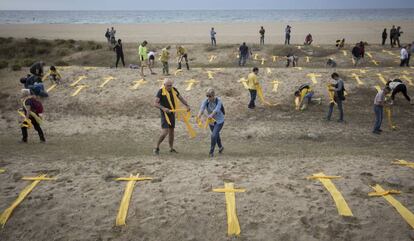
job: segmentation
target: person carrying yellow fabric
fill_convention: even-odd
[[[183,59],[185,60],[187,69],[187,70],[191,69],[189,67],[188,61],[188,57],[186,49],[181,46],[177,46],[177,50],[178,64],[178,68],[176,69],[181,69],[182,66],[181,66]]]
[[[186,110],[187,114],[190,110],[190,107],[184,98],[183,98],[175,87],[170,79],[165,79],[164,84],[161,89],[157,92],[154,105],[156,108],[160,109],[161,119],[161,124],[162,132],[153,151],[154,155],[159,155],[160,148],[159,150],[160,145],[168,134],[169,138],[169,145],[171,153],[178,153],[173,147],[174,141],[175,113],[179,114],[180,109],[176,108],[179,106],[178,100],[186,106]]]
[[[166,48],[162,49],[160,61],[162,62],[163,70],[163,74],[166,76],[170,75],[169,74],[169,67],[168,63],[170,56],[169,49],[172,47],[168,46]]]
[[[21,123],[22,143],[27,143],[28,137],[28,130],[26,129],[33,127],[38,133],[41,142],[46,142],[43,131],[41,127],[42,120],[41,115],[43,112],[43,107],[41,103],[36,97],[31,95],[30,89],[22,89],[21,91],[22,97],[21,102],[22,100],[22,109],[17,112],[24,118]]]
[[[250,101],[248,105],[248,108],[253,109],[255,108],[255,102],[257,95],[257,88],[259,87],[259,83],[257,77],[258,72],[259,74],[259,69],[256,67],[254,67],[252,73],[251,73],[248,75],[247,84],[250,95]]]
[[[48,72],[42,79],[42,81],[44,81],[48,79],[53,83],[51,84],[60,84],[60,82],[62,78],[60,74],[55,67],[56,66],[51,66]]]
[[[144,73],[143,71],[146,64],[146,62],[148,62],[148,54],[147,47],[146,47],[148,43],[146,42],[148,41],[143,41],[143,43],[139,46],[138,51],[139,58],[141,63],[141,77],[145,77]],[[155,74],[152,70],[151,66],[148,64],[148,66],[150,70],[151,74]]]
[[[296,110],[302,110],[302,111],[306,109],[308,104],[312,103],[310,102],[315,102],[319,104],[321,104],[321,98],[317,98],[313,99],[314,93],[314,92],[310,85],[308,84],[303,84],[294,92],[295,98]]]

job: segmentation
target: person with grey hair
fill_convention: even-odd
[[[167,135],[169,136],[169,145],[171,153],[178,153],[173,147],[174,141],[175,115],[175,111],[178,103],[175,102],[178,100],[183,103],[186,107],[187,111],[190,111],[190,107],[185,99],[181,95],[175,87],[173,87],[173,82],[169,79],[165,79],[163,86],[159,90],[156,95],[154,107],[160,109],[161,123],[162,132],[153,151],[154,155],[159,155],[160,148],[159,150],[160,145],[164,140]]]
[[[221,142],[220,133],[223,127],[224,123],[224,117],[225,113],[224,109],[223,104],[220,98],[216,97],[214,89],[209,88],[206,93],[206,99],[202,103],[197,117],[200,118],[204,113],[207,109],[208,116],[207,114],[207,120],[213,120],[209,122],[209,127],[211,131],[211,144],[209,154],[210,157],[214,157],[214,152],[216,144],[219,148],[219,153],[221,154],[223,152],[224,148]]]
[[[40,126],[42,120],[40,115],[43,111],[43,107],[40,101],[37,100],[36,97],[31,95],[31,91],[28,89],[22,89],[21,91],[22,97],[21,102],[22,100],[22,108],[19,112],[24,118],[21,124],[22,138],[22,143],[27,143],[28,137],[28,133],[27,129],[33,126],[38,133],[41,142],[46,142],[43,131]]]

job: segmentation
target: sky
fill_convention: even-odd
[[[0,10],[166,10],[219,9],[342,9],[375,8],[414,8],[414,0],[202,0],[204,1],[196,0],[0,0]]]

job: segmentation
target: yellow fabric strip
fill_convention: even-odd
[[[259,97],[259,98],[263,105],[271,106],[275,106],[278,104],[272,104],[269,102],[265,100],[262,88],[259,84],[257,87],[257,94]]]
[[[392,119],[392,114],[391,107],[387,106],[385,106],[384,109],[387,119],[390,129],[395,130],[397,129],[397,127],[394,123]]]
[[[42,176],[34,177],[23,177],[22,180],[31,181],[35,181],[50,180],[58,180],[55,178],[49,178],[45,177],[46,175]]]
[[[86,85],[79,85],[78,87],[77,85],[77,89],[73,94],[72,92],[71,97],[73,97],[79,94],[81,90],[87,87]]]
[[[205,72],[207,73],[208,77],[208,79],[213,79],[214,77],[213,76],[214,72],[210,71]]]
[[[50,92],[58,85],[56,84],[54,84],[50,86],[50,87],[45,91],[49,93]]]
[[[277,92],[278,91],[279,81],[278,80],[274,80],[270,83],[273,84],[272,92]]]
[[[377,73],[377,75],[381,82],[382,82],[385,86],[387,82],[381,73]]]
[[[13,202],[9,208],[8,208],[1,214],[0,219],[0,224],[4,227],[7,221],[16,207],[21,203],[36,186],[40,181],[45,180],[49,180],[44,178],[46,178],[46,175],[41,175],[35,178],[37,179],[32,182],[32,183],[25,187],[19,195],[17,199]]]
[[[328,176],[321,174],[322,175],[318,174],[314,174],[313,176],[310,176],[306,178],[310,180],[313,179],[337,179],[342,177],[340,176]]]
[[[0,173],[4,173],[6,171],[4,169],[0,169]]]
[[[338,213],[343,216],[353,216],[352,212],[346,202],[342,195],[337,189],[330,179],[334,178],[338,178],[338,176],[325,176],[325,174],[321,172],[321,173],[314,174],[313,177],[317,177],[319,176],[318,180],[322,183],[329,192],[334,200],[335,203],[337,207]]]
[[[240,235],[240,227],[237,215],[236,209],[235,196],[235,192],[245,192],[245,190],[243,189],[234,189],[234,183],[225,183],[225,185],[224,189],[213,189],[214,192],[225,192],[226,206],[227,217],[228,231],[228,235]]]
[[[114,180],[121,181],[128,181],[126,185],[125,191],[121,201],[120,207],[117,215],[116,222],[116,226],[122,226],[126,224],[126,219],[129,207],[129,205],[132,195],[133,190],[136,182],[139,181],[151,180],[152,178],[148,177],[145,177],[139,178],[139,174],[135,175],[135,176],[131,174],[129,178],[118,178]]]
[[[371,53],[370,52],[366,52],[367,56],[371,58],[372,60],[373,57]]]
[[[378,66],[379,64],[379,62],[373,59],[371,61],[374,65]]]
[[[353,65],[357,64],[356,63],[354,58],[351,58]]]
[[[319,77],[320,77],[323,75],[312,73],[308,74],[307,73],[307,77],[309,77],[313,83],[313,84],[317,84],[318,82],[316,78]]]
[[[247,84],[247,80],[245,78],[241,78],[238,82],[243,84],[244,88],[247,89],[249,88]]]
[[[404,160],[396,160],[391,163],[395,165],[407,166],[414,169],[414,163],[412,162],[408,162]]]
[[[272,56],[272,61],[275,62],[277,61],[277,56]]]
[[[186,91],[190,91],[192,88],[194,84],[198,83],[200,82],[194,79],[191,79],[184,82],[188,83],[188,85],[186,89]]]
[[[192,138],[196,137],[196,133],[194,129],[192,127],[189,121],[190,121],[191,116],[191,112],[188,112],[184,115],[182,115],[182,119],[185,124],[186,125],[189,136]]]
[[[390,195],[389,194],[384,196],[383,196],[398,212],[409,225],[413,228],[414,228],[414,214],[400,203],[400,202]],[[377,193],[381,193],[386,191],[378,184],[375,186],[373,186],[373,188]]]
[[[181,70],[183,69],[179,69],[175,71],[174,75],[176,76],[183,71]]]
[[[327,84],[328,95],[330,103],[332,103],[336,104],[335,100],[334,99],[335,92],[333,87],[329,84]]]
[[[34,118],[39,125],[41,125],[43,122],[42,118],[38,115],[35,113],[31,111],[30,111],[29,115]],[[25,104],[26,100],[30,98],[30,97],[23,99],[22,104],[23,102],[23,107],[27,112],[27,108]],[[32,123],[31,123],[30,119],[25,119],[24,122],[26,122],[28,126],[31,126]],[[19,111],[18,111],[21,116],[26,117],[24,113]]]
[[[266,60],[264,59],[266,58],[262,58],[261,61],[261,65],[264,65]]]
[[[77,85],[80,81],[87,78],[86,76],[82,75],[83,76],[79,76],[77,80],[70,84],[71,87],[73,87]]]
[[[21,127],[31,128],[33,126],[31,120],[26,118],[25,114],[21,111],[17,110],[19,111],[17,111],[20,116],[24,118],[21,124]]]
[[[364,85],[364,84],[363,80],[362,82],[358,74],[354,73],[353,72],[351,76],[356,80],[358,85]]]
[[[139,79],[141,80],[137,80],[132,83],[136,83],[129,89],[136,90],[140,87],[140,86],[145,84],[146,82],[147,84],[147,81],[143,79]]]
[[[114,79],[116,79],[114,77],[110,76],[105,78],[104,77],[104,82],[98,87],[102,88],[109,82]]]

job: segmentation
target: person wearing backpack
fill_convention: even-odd
[[[210,157],[214,157],[214,152],[216,144],[219,148],[219,154],[223,153],[224,148],[221,142],[220,133],[222,129],[224,124],[224,120],[225,112],[223,104],[220,98],[216,97],[214,89],[209,88],[206,93],[206,99],[202,103],[197,117],[200,119],[206,109],[208,114],[207,120],[214,120],[214,122],[209,122],[209,127],[212,133],[211,136],[211,144],[209,154]]]
[[[331,120],[331,117],[335,103],[337,104],[339,112],[339,117],[338,122],[344,122],[344,118],[343,107],[342,103],[345,99],[344,92],[345,94],[344,82],[339,76],[337,73],[334,73],[330,76],[337,82],[334,84],[332,84],[333,91],[335,92],[334,95],[334,102],[330,102],[328,113],[326,118],[327,122]]]
[[[22,89],[21,94],[22,92],[22,109],[18,111],[20,115],[25,118],[21,123],[22,139],[22,143],[27,143],[28,133],[27,129],[33,126],[38,133],[41,142],[46,142],[43,131],[41,128],[42,119],[40,115],[43,113],[43,107],[40,101],[35,98],[37,97],[32,96],[29,89]]]

